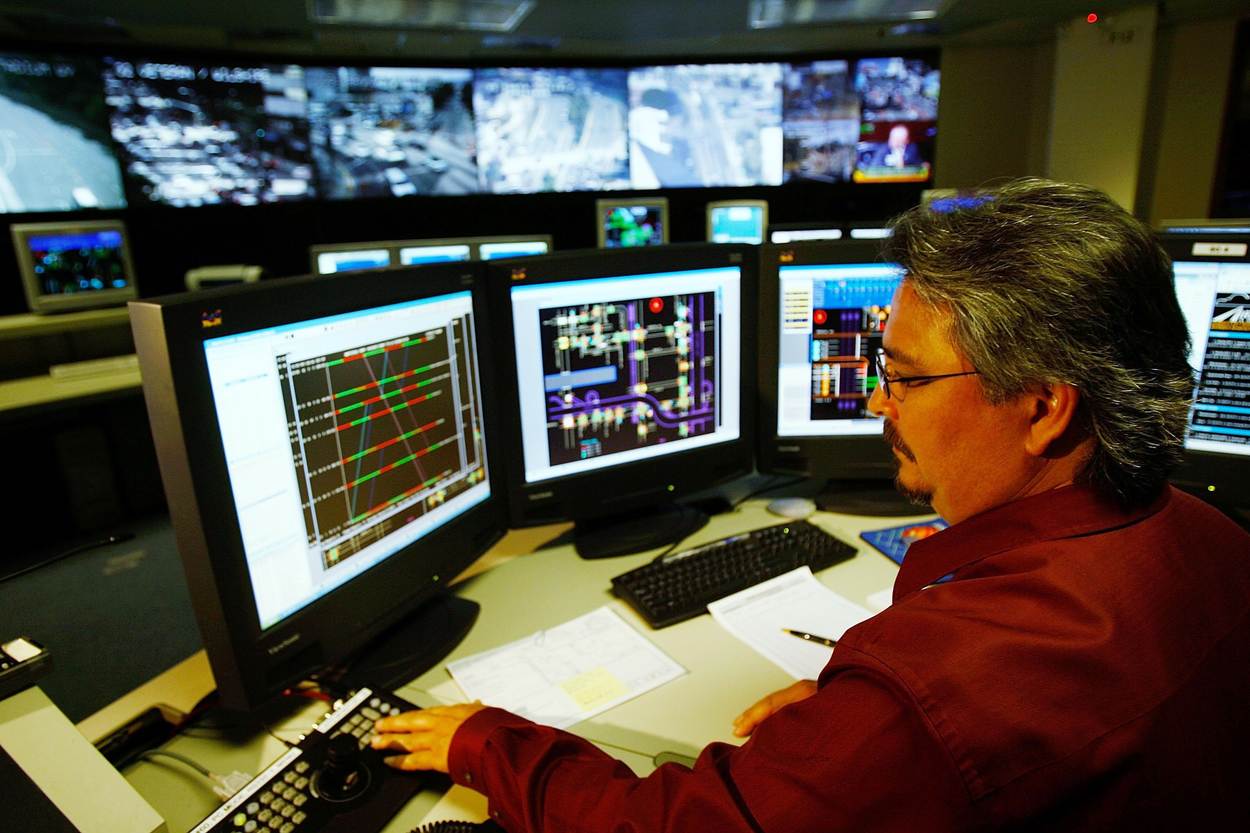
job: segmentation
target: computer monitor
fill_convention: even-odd
[[[596,201],[596,211],[599,248],[616,248],[665,245],[669,241],[668,202],[663,196],[623,200],[601,199]]]
[[[539,236],[491,237],[475,238],[479,260],[488,260],[546,254],[552,251],[552,241],[549,235]]]
[[[840,240],[844,238],[844,231],[840,224],[830,221],[822,223],[804,223],[770,224],[769,229],[769,242],[781,244],[831,240]]]
[[[876,221],[855,221],[847,224],[847,235],[852,240],[879,240],[887,238],[892,234],[892,229],[888,222],[883,220]]]
[[[1191,225],[1161,235],[1161,241],[1173,260],[1173,271],[1178,300],[1187,322],[1191,339],[1190,363],[1197,383],[1186,435],[1184,464],[1175,472],[1172,481],[1215,502],[1250,508],[1250,403],[1245,392],[1250,388],[1250,228]]]
[[[343,682],[392,686],[432,665],[464,635],[476,614],[476,605],[443,592],[447,584],[503,534],[507,522],[493,465],[497,459],[493,370],[483,346],[489,336],[476,264],[453,264],[324,277],[292,278],[135,301],[130,312],[150,421],[176,539],[221,702],[227,708],[254,709],[294,683],[336,664],[352,666]]]
[[[373,242],[347,244],[315,245],[309,248],[313,273],[322,275],[364,270],[385,268],[397,264],[397,258],[389,244]]]
[[[740,243],[758,245],[764,242],[767,223],[768,203],[762,200],[733,200],[712,202],[707,204],[707,241],[715,243]]]
[[[27,301],[32,312],[42,314],[118,305],[136,296],[135,273],[129,250],[126,228],[121,220],[13,224],[11,233]]]
[[[459,262],[471,260],[471,248],[469,243],[451,242],[424,243],[420,245],[401,245],[398,250],[398,260],[401,265],[415,265],[445,262]]]
[[[754,366],[743,357],[754,355],[756,260],[753,250],[745,246],[700,244],[626,253],[606,251],[559,254],[491,266],[491,291],[500,327],[497,343],[511,345],[512,361],[500,371],[501,396],[517,408],[505,418],[513,427],[506,438],[515,450],[507,477],[512,521],[521,526],[573,519],[577,550],[585,557],[625,554],[679,540],[706,520],[700,513],[675,506],[674,501],[752,470]]]
[[[786,472],[830,479],[830,487],[817,501],[823,508],[869,514],[915,514],[922,511],[900,499],[889,482],[894,476],[893,460],[882,437],[882,421],[867,411],[867,402],[877,384],[872,358],[881,346],[895,291],[904,277],[900,266],[882,261],[878,244],[858,240],[766,245],[761,249],[759,371],[760,420],[758,466],[763,472]]]

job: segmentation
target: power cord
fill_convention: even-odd
[[[157,749],[144,751],[136,760],[149,760],[159,757],[172,759],[192,768],[211,782],[213,791],[222,802],[226,801],[251,781],[253,776],[240,771],[235,771],[227,775],[217,774],[193,759],[179,753]]]

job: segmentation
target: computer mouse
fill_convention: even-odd
[[[807,498],[786,497],[775,499],[768,504],[766,508],[768,512],[789,519],[805,519],[814,513],[817,507],[813,501]]]

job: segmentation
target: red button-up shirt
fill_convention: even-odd
[[[1168,488],[1150,506],[1125,512],[1083,487],[1067,487],[995,508],[912,545],[896,580],[892,607],[847,632],[820,676],[818,693],[771,716],[742,747],[716,743],[706,747],[692,770],[668,763],[643,779],[584,740],[490,708],[469,719],[454,736],[449,758],[453,779],[487,794],[494,817],[510,831],[692,833],[859,831],[1038,830],[1066,831],[1250,830],[1250,535],[1197,499]]]

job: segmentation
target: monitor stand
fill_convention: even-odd
[[[350,659],[338,680],[352,688],[368,685],[393,689],[410,681],[434,666],[451,652],[464,638],[476,620],[481,607],[477,602],[443,591],[423,604],[415,611],[372,640],[361,652]]]
[[[890,482],[876,479],[836,480],[831,478],[814,499],[818,510],[848,514],[882,517],[898,517],[931,514],[934,510],[927,505],[917,505],[903,497]]]
[[[597,519],[577,521],[574,530],[574,547],[582,559],[599,559],[641,552],[677,542],[699,530],[708,523],[708,515],[696,508],[670,503]]]

